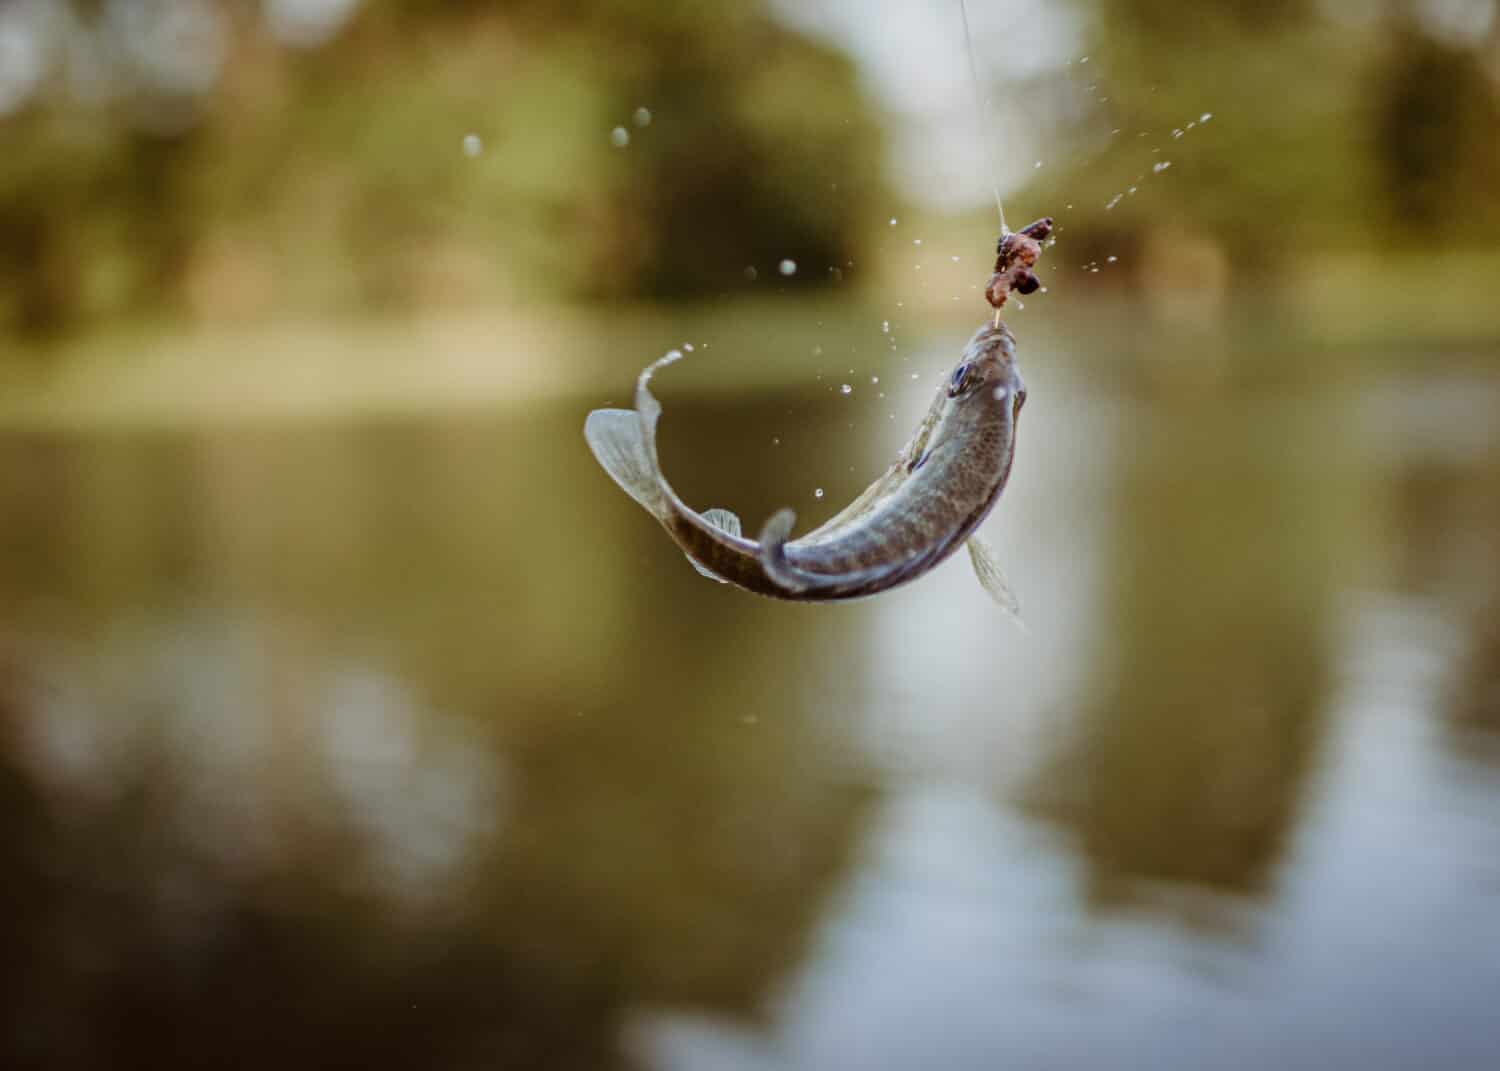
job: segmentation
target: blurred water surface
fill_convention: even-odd
[[[1500,1039],[1500,438],[1500,380],[1463,355],[1401,354],[1378,367],[1208,334],[1135,338],[1119,357],[1028,326],[1021,348],[1030,393],[1012,485],[988,527],[1025,607],[1022,631],[987,602],[962,558],[889,597],[841,607],[781,606],[703,581],[590,458],[579,434],[586,410],[627,396],[631,355],[615,354],[619,382],[579,381],[563,397],[382,417],[233,421],[213,426],[0,432],[0,978],[5,1066],[376,1066],[588,1068],[1493,1067]],[[961,338],[918,335],[897,352],[833,323],[809,371],[744,393],[695,390],[723,353],[662,377],[664,466],[690,503],[733,507],[749,524],[790,503],[808,525],[845,503],[902,443]]]

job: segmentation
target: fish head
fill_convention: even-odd
[[[1012,420],[1017,419],[1026,399],[1026,391],[1016,363],[1016,346],[1014,337],[1006,325],[987,322],[972,337],[948,381],[946,424],[963,425],[988,421],[998,415],[1009,415]]]

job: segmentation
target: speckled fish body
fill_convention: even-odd
[[[595,410],[588,418],[584,434],[598,460],[615,481],[658,520],[701,573],[763,596],[800,601],[828,601],[858,598],[881,593],[925,574],[968,542],[980,580],[1002,604],[1012,599],[987,549],[974,535],[1003,492],[1013,462],[1018,419],[1027,395],[1015,361],[1015,341],[1006,325],[987,323],[973,335],[955,369],[939,389],[930,410],[890,468],[848,507],[817,529],[795,540],[789,538],[795,518],[789,509],[778,512],[766,524],[757,541],[743,537],[738,517],[721,508],[699,513],[683,503],[662,474],[657,457],[656,427],[662,409],[650,389],[651,377],[676,354],[656,362],[638,377],[634,410]]]

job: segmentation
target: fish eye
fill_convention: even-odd
[[[970,384],[971,366],[966,363],[958,366],[953,373],[948,390],[948,397],[956,397],[963,393]]]

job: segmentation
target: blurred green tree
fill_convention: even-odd
[[[1411,16],[1392,20],[1384,52],[1367,86],[1377,112],[1374,140],[1384,203],[1383,221],[1419,224],[1427,235],[1492,241],[1500,231],[1500,98],[1482,50],[1441,41],[1426,34]]]
[[[1342,5],[1304,0],[1235,0],[1208,5],[1178,0],[1077,0],[1090,67],[1073,66],[1063,76],[1072,93],[1065,107],[1080,125],[1082,149],[1065,184],[1075,204],[1068,214],[1069,238],[1080,258],[1129,253],[1147,230],[1164,222],[1219,245],[1240,274],[1265,277],[1284,266],[1288,241],[1300,249],[1363,250],[1388,246],[1391,227],[1399,222],[1419,222],[1428,236],[1471,245],[1492,244],[1500,234],[1500,184],[1495,183],[1500,117],[1494,68],[1485,63],[1495,41],[1434,22],[1433,5],[1401,0],[1381,5]]]
[[[26,334],[57,333],[94,314],[170,312],[182,299],[208,315],[410,307],[436,302],[547,298],[694,298],[742,284],[747,265],[769,273],[783,257],[810,267],[786,282],[810,286],[859,252],[860,220],[880,190],[881,131],[847,58],[780,25],[761,1],[729,6],[618,0],[597,4],[435,3],[424,0],[365,0],[341,28],[281,3],[254,12],[223,0],[194,0],[179,7],[139,0],[103,5],[54,0],[21,29],[52,68],[0,124],[1,316]]]

